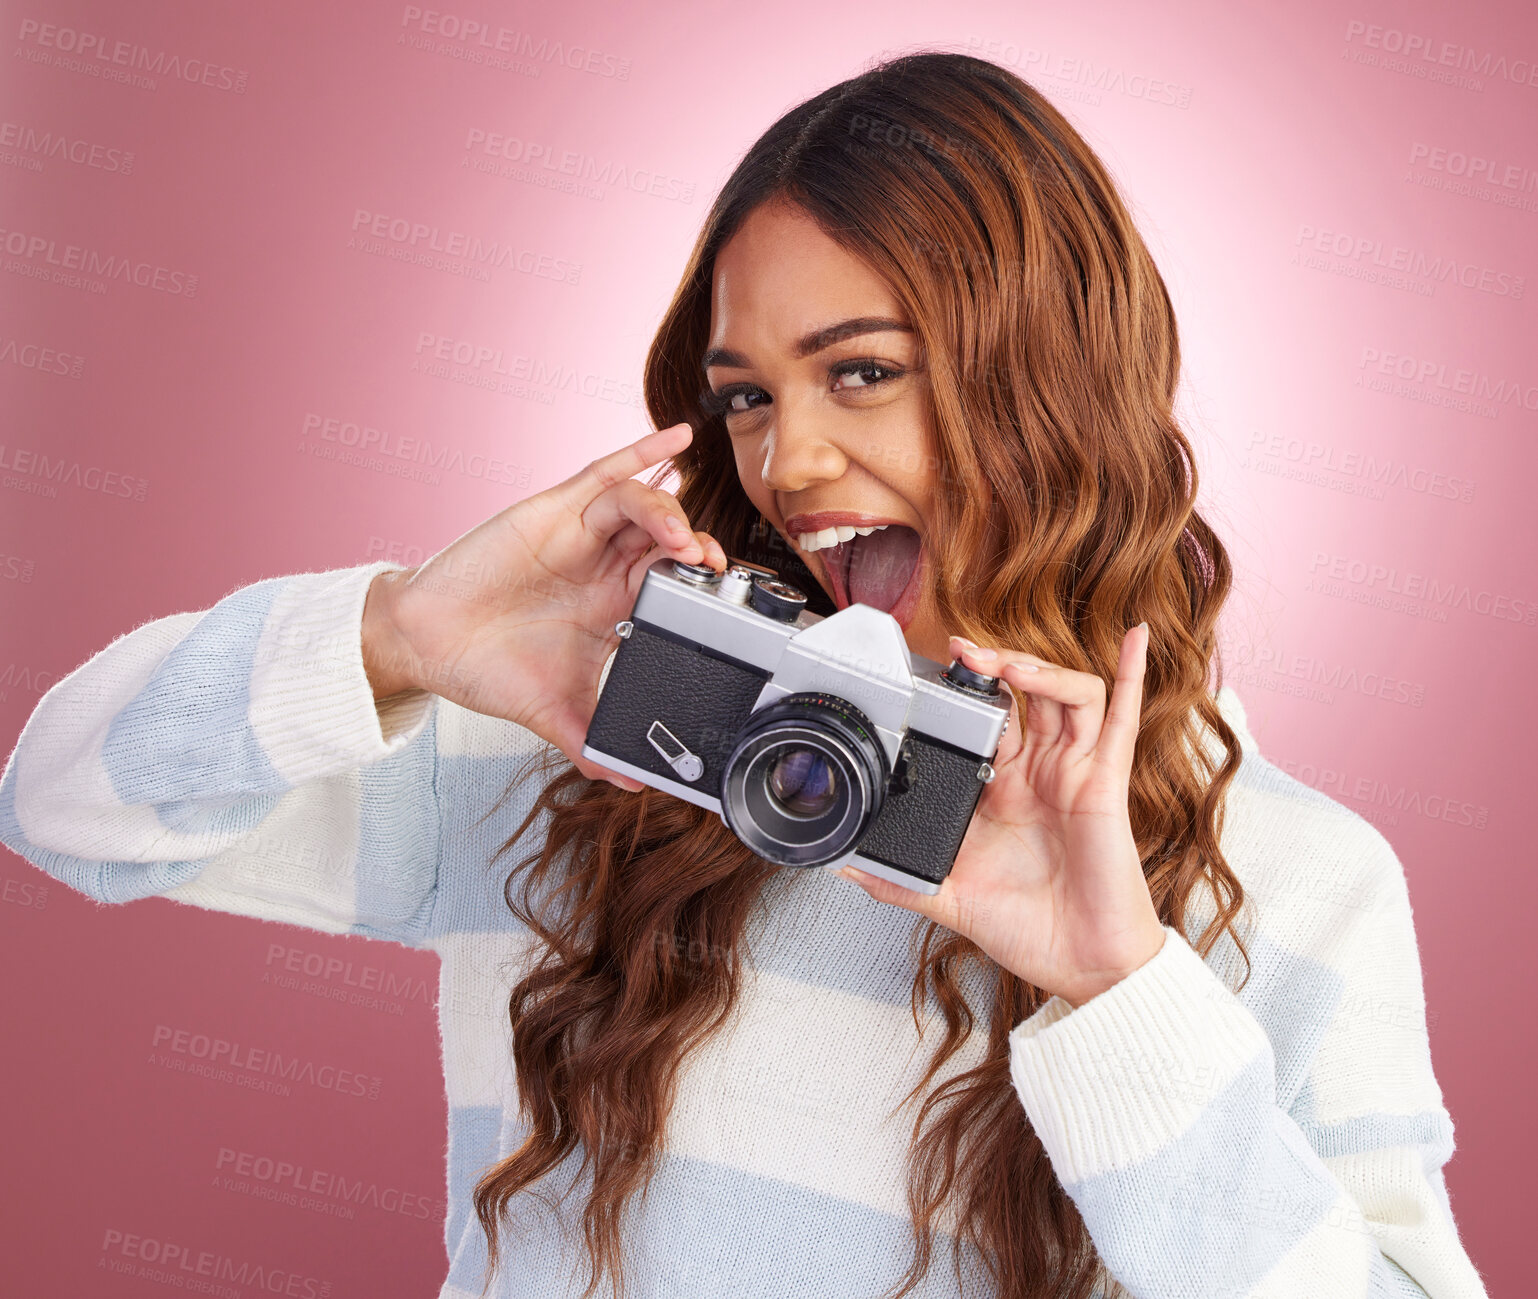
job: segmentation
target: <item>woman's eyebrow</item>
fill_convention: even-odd
[[[796,359],[803,359],[848,338],[865,334],[891,330],[913,333],[912,326],[898,320],[879,317],[860,317],[849,319],[811,332],[798,341],[792,350]],[[749,368],[746,356],[726,348],[710,348],[704,355],[702,368],[707,370],[713,366]]]

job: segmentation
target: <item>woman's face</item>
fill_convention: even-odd
[[[873,270],[832,240],[800,209],[772,201],[755,209],[716,257],[710,340],[704,360],[706,377],[731,439],[740,481],[751,501],[801,558],[840,609],[858,601],[893,614],[912,651],[948,663],[946,630],[936,624],[929,588],[929,562],[923,540],[930,536],[937,465],[925,400],[924,356],[893,294]]]

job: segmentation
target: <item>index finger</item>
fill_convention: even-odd
[[[682,450],[692,439],[692,428],[686,421],[648,434],[627,446],[606,455],[592,462],[553,489],[570,506],[579,512],[598,495]]]
[[[1146,623],[1142,623],[1123,638],[1117,673],[1096,750],[1096,758],[1107,763],[1118,772],[1130,771],[1140,724],[1143,682],[1146,674],[1147,651],[1150,631]]]

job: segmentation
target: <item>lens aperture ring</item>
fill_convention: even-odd
[[[754,713],[743,727],[724,766],[719,793],[723,818],[739,839],[761,857],[782,865],[817,866],[833,861],[856,845],[880,812],[890,776],[885,750],[867,716],[847,699],[821,692],[803,692],[782,697]],[[770,790],[770,775],[778,759],[786,755],[827,764],[830,788],[838,793],[824,815],[805,816],[788,809]]]

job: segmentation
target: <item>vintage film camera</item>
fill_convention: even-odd
[[[854,867],[920,892],[935,894],[952,868],[1007,722],[1010,700],[997,681],[953,661],[948,667],[910,652],[893,616],[858,602],[825,617],[807,611],[805,594],[769,570],[733,560],[724,573],[663,558],[650,566],[605,672],[582,754],[602,766],[716,812],[739,839],[760,857],[785,866]]]

